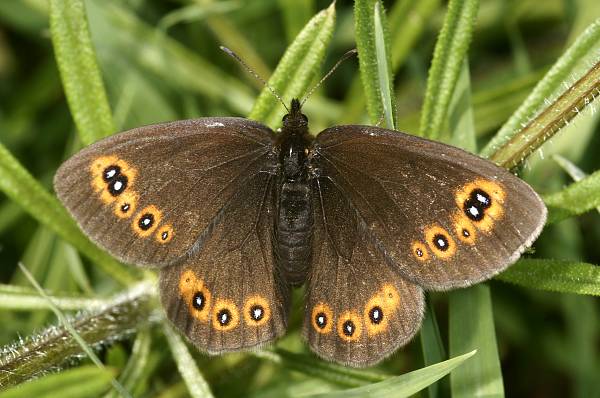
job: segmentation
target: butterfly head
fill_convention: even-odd
[[[308,127],[308,120],[306,116],[302,113],[301,108],[301,102],[297,99],[292,99],[289,113],[284,116],[282,120],[283,124],[283,129],[288,131],[300,133],[301,135],[305,133]]]

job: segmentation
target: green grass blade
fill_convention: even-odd
[[[335,3],[332,3],[328,8],[321,11],[310,20],[287,49],[275,71],[269,80],[270,85],[284,100],[289,102],[293,98],[297,98],[305,94],[318,71],[332,36],[335,20]],[[253,108],[248,117],[255,120],[261,121],[272,127],[279,126],[285,110],[274,95],[265,87],[260,94],[255,103]]]
[[[582,294],[600,296],[600,266],[587,263],[562,260],[542,259],[521,259],[514,265],[510,267],[505,271],[497,276],[496,279],[529,288],[546,290],[560,292]]]
[[[80,230],[61,204],[38,183],[21,165],[4,146],[0,144],[0,190],[42,224],[45,225],[74,246],[116,280],[125,284],[134,280],[132,271],[124,267],[113,258],[93,244]]]
[[[424,365],[429,366],[441,362],[447,358],[446,352],[440,333],[433,306],[430,300],[428,300],[424,320],[420,332],[421,350],[423,355]],[[428,396],[431,398],[436,398],[439,394],[439,383],[433,383],[428,388]]]
[[[0,392],[0,398],[29,398],[33,397],[40,398],[86,398],[98,395],[110,387],[111,381],[115,375],[115,371],[111,369],[101,369],[94,366],[82,366],[77,368],[71,369],[57,374],[53,374],[19,385],[7,390]]]
[[[338,398],[366,397],[397,398],[408,397],[427,387],[452,371],[476,353],[473,351],[430,366],[399,376],[389,378],[383,381],[365,386],[352,389],[315,395],[310,396],[314,398]]]
[[[422,110],[420,129],[420,135],[433,139],[437,139],[441,137],[456,83],[471,41],[473,28],[479,6],[479,0],[450,0],[443,26],[438,38],[434,52],[432,63],[429,71],[426,94]]]
[[[576,165],[566,158],[560,155],[554,155],[553,158],[560,167],[567,172],[572,179],[577,182],[580,181],[588,176],[585,172],[576,166]],[[600,206],[595,208],[600,214]]]
[[[504,393],[500,363],[495,334],[491,300],[489,287],[484,284],[480,284],[469,288],[456,290],[450,293],[449,330],[449,340],[450,356],[455,355],[460,352],[476,349],[478,353],[473,358],[452,373],[450,379],[452,398],[469,397],[503,397]]]
[[[518,109],[509,119],[482,151],[481,156],[490,157],[503,147],[516,136],[521,133],[521,129],[537,111],[541,111],[548,107],[543,105],[546,100],[559,90],[564,82],[570,79],[586,60],[600,48],[600,19],[592,24],[580,35],[572,46],[561,56]]]
[[[600,171],[596,171],[590,175],[578,181],[571,184],[559,192],[547,195],[543,197],[545,203],[549,210],[548,222],[551,223],[557,222],[571,216],[582,214],[600,206]]]
[[[41,297],[34,290],[23,287],[11,285],[0,284],[0,308],[8,310],[30,310],[49,309],[48,301]],[[90,310],[103,308],[109,303],[107,299],[82,297],[71,295],[51,295],[52,300],[57,307],[62,310]]]
[[[288,43],[291,43],[304,26],[310,19],[314,12],[315,4],[315,0],[278,0],[279,6],[281,10]]]
[[[460,147],[473,153],[476,153],[476,135],[473,111],[471,103],[471,92],[469,66],[466,58],[463,63],[453,95],[451,102],[448,121],[451,134],[451,143],[456,146]]]
[[[79,134],[83,143],[87,145],[111,134],[115,131],[110,109],[90,36],[84,4],[83,0],[50,0],[50,29],[56,57],[68,103]]]
[[[356,44],[359,54],[360,74],[363,87],[363,94],[366,99],[367,109],[371,122],[375,125],[383,116],[388,128],[394,128],[393,117],[394,113],[393,100],[394,96],[392,91],[393,85],[390,50],[389,49],[387,24],[380,0],[357,0],[354,7]]]
[[[168,323],[164,323],[163,330],[168,342],[174,359],[177,365],[178,370],[187,386],[189,394],[193,398],[207,398],[214,397],[208,384],[202,375],[188,349],[181,337],[176,333]]]

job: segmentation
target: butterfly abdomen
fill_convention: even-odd
[[[292,285],[302,284],[306,276],[308,266],[311,259],[313,219],[312,200],[310,186],[304,181],[297,182],[284,182],[281,186],[278,197],[278,209],[275,228],[276,238],[274,243],[276,258],[281,269],[287,276]]]

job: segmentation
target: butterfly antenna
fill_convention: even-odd
[[[271,92],[281,103],[289,114],[289,110],[285,103],[279,94],[261,77],[232,50],[224,46],[220,46],[220,49],[226,53],[240,63],[245,69],[271,91]]]
[[[312,88],[304,98],[301,103],[301,108],[308,98],[313,94],[316,89],[320,87],[325,80],[338,68],[340,64],[347,60],[349,58],[357,54],[357,49],[352,49],[345,53],[329,71],[326,75],[322,77],[320,81]]]

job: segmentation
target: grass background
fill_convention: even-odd
[[[81,1],[12,0],[0,3],[0,279],[0,346],[0,384],[5,387],[36,379],[0,393],[9,396],[112,396],[122,388],[134,396],[290,396],[328,393],[367,385],[373,396],[405,396],[424,388],[422,396],[600,396],[600,315],[597,297],[600,292],[600,226],[597,208],[600,204],[600,141],[596,103],[563,128],[559,111],[549,112],[557,127],[535,127],[532,134],[517,134],[518,129],[571,87],[578,98],[586,98],[575,81],[588,75],[589,99],[598,96],[598,75],[585,73],[600,59],[599,5],[594,1],[455,1],[449,4],[436,0],[384,2],[382,7],[373,1],[339,1],[335,6],[316,0],[214,1],[87,0]],[[535,251],[494,281],[469,289],[429,296],[429,311],[420,337],[377,368],[357,371],[331,366],[311,356],[299,337],[300,291],[296,297],[289,334],[273,350],[208,358],[185,346],[178,335],[163,325],[153,294],[152,277],[120,265],[84,238],[51,194],[51,179],[60,162],[82,145],[126,128],[173,119],[221,115],[249,115],[276,128],[284,110],[264,88],[217,48],[222,44],[232,48],[285,98],[302,95],[347,50],[358,47],[360,61],[346,61],[304,107],[314,133],[334,124],[382,122],[404,131],[445,141],[494,158],[501,150],[519,158],[533,152],[518,170],[550,206],[550,223],[535,246]],[[89,359],[72,359],[84,352],[50,310],[50,300],[39,297],[17,265],[21,261],[52,297],[56,307],[75,319],[74,328],[106,367],[95,367]],[[521,149],[503,145],[507,133],[523,144]],[[574,107],[558,100],[559,108],[573,113]],[[432,383],[459,363],[449,378]],[[452,363],[433,364],[456,356]],[[472,357],[457,357],[476,349]],[[540,132],[541,142],[530,139]]]

